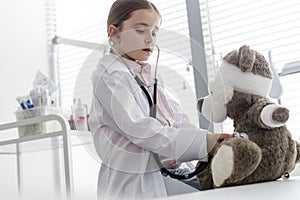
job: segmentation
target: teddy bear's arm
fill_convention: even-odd
[[[261,112],[260,117],[261,120],[264,125],[270,128],[273,128],[283,126],[288,119],[289,117],[289,111],[287,108],[274,104],[269,104],[264,107]]]

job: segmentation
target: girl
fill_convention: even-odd
[[[173,179],[163,176],[154,159],[153,152],[159,154],[164,165],[170,168],[177,168],[181,162],[196,160],[207,160],[208,153],[213,153],[218,145],[218,139],[224,139],[232,136],[228,134],[208,134],[208,131],[197,128],[187,121],[187,117],[182,113],[179,103],[164,91],[162,86],[158,85],[158,106],[156,118],[149,117],[149,105],[145,95],[133,77],[137,75],[152,95],[153,81],[149,64],[145,63],[151,55],[155,45],[156,37],[161,21],[161,16],[155,6],[146,0],[117,0],[112,4],[107,23],[107,30],[111,45],[111,49],[109,53],[103,56],[96,71],[93,76],[93,89],[94,93],[92,107],[89,119],[89,124],[93,135],[95,147],[102,161],[98,182],[98,199],[142,199],[164,197],[174,194],[198,191],[188,185]]]

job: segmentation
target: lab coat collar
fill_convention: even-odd
[[[105,67],[107,72],[110,73],[117,71],[120,71],[129,72],[127,68],[124,64],[123,61],[136,73],[141,73],[141,71],[145,72],[150,74],[151,68],[152,67],[148,64],[147,64],[143,67],[138,63],[125,58],[121,58],[124,60],[122,61],[120,57],[114,54],[110,53],[104,55],[99,64],[100,64]]]
[[[119,57],[113,54],[109,53],[108,54],[104,54],[102,58],[99,63],[100,66],[105,68],[105,72],[106,70],[109,74],[114,72],[116,71],[120,71],[129,72],[127,68],[126,67],[119,58]]]

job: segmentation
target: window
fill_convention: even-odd
[[[218,68],[220,58],[230,51],[239,48],[242,44],[247,44],[251,47],[263,53],[267,60],[269,51],[271,51],[273,62],[279,74],[286,63],[299,60],[300,50],[300,18],[299,14],[300,10],[300,1],[294,1],[268,0],[261,1],[257,0],[246,0],[242,1],[228,0],[199,0],[202,16],[204,19],[204,26],[208,28],[207,33],[205,36],[207,55],[211,55],[211,59],[215,64],[207,66]],[[281,77],[281,82],[283,86],[283,94],[281,98],[282,105],[290,109],[290,118],[287,125],[296,140],[300,136],[297,122],[300,118],[299,107],[299,92],[297,91],[300,86],[299,78],[300,73],[292,75]],[[232,132],[232,124],[227,121],[229,123],[224,123],[223,131],[228,132]]]
[[[87,42],[91,42],[100,44],[104,42],[106,38],[105,16],[106,16],[110,5],[107,1],[87,0],[56,0],[56,35],[64,38]],[[68,45],[56,45],[57,67],[57,76],[60,92],[60,103],[63,108],[71,108],[73,102],[73,98],[81,98],[89,95],[90,91],[79,91],[75,93],[82,93],[79,97],[75,97],[74,95],[76,83],[79,83],[78,79],[82,79],[88,86],[90,79],[90,73],[84,75],[85,71],[85,61],[90,60],[88,57],[94,50]],[[89,105],[90,98],[82,99],[84,103]]]
[[[206,57],[208,77],[210,81],[220,63],[220,58],[231,50],[236,49],[243,44],[247,44],[264,54],[268,60],[270,50],[272,56],[273,64],[279,74],[286,63],[299,60],[300,48],[300,14],[300,2],[296,1],[266,0],[262,1],[254,0],[237,1],[233,0],[199,0],[202,22],[204,46]],[[162,32],[160,36],[160,45],[162,49],[159,72],[163,77],[167,85],[176,91],[181,100],[183,107],[194,123],[197,123],[197,114],[195,108],[195,92],[193,70],[189,64],[191,59],[191,54],[189,38],[189,27],[187,15],[186,0],[171,1],[163,0],[152,0],[159,9],[163,17]],[[90,0],[58,0],[56,4],[56,23],[57,35],[65,38],[101,44],[106,41],[106,17],[113,0],[104,1]],[[57,62],[58,80],[60,88],[61,105],[66,108],[71,108],[74,96],[74,90],[79,75],[85,80],[89,80],[89,73],[80,72],[81,67],[85,64],[92,51],[88,49],[80,48],[68,45],[57,45]],[[290,109],[290,118],[287,125],[295,138],[299,139],[300,133],[297,123],[300,117],[297,89],[299,85],[299,73],[280,78],[284,91],[281,100],[282,105]],[[216,125],[216,131],[232,132],[232,124],[228,119],[220,128]],[[79,95],[89,96],[90,91],[78,90]],[[90,105],[87,97],[86,104]],[[91,61],[90,65],[97,61]]]

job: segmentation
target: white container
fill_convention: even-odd
[[[21,137],[39,134],[62,130],[58,122],[54,121],[50,121],[48,122],[47,122],[32,124],[18,127],[19,138],[20,137]],[[16,119],[17,121],[45,115],[52,114],[64,114],[62,110],[62,109],[51,107],[36,107],[31,109],[23,110],[17,110],[15,113]]]

